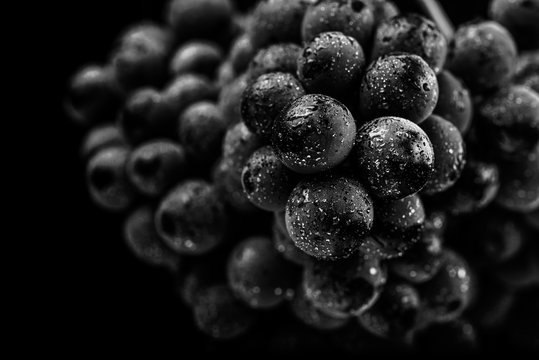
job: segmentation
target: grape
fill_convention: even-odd
[[[223,87],[219,95],[218,102],[218,106],[222,112],[227,124],[233,125],[241,121],[241,115],[240,106],[243,93],[247,85],[247,77],[246,74],[239,76],[231,82]]]
[[[539,206],[539,146],[530,154],[527,159],[519,161],[510,161],[501,163],[500,187],[495,199],[496,203],[505,208],[513,211],[524,212],[530,212],[536,210]]]
[[[392,52],[404,52],[414,54],[420,56],[438,74],[443,67],[447,53],[447,40],[441,32],[433,22],[417,14],[407,14],[393,17],[382,22],[376,30],[373,48],[371,56],[373,60],[381,56],[386,55]]]
[[[297,60],[302,48],[298,45],[293,43],[278,43],[259,50],[251,61],[246,72],[248,77],[248,82],[254,81],[261,75],[273,72],[279,72],[290,73],[295,75],[297,71]]]
[[[249,27],[247,31],[255,48],[259,48],[276,43],[285,42],[300,43],[301,39],[301,23],[306,6],[302,0],[263,0],[257,6],[253,12]]]
[[[169,4],[166,15],[168,24],[172,29],[177,41],[184,41],[194,39],[203,39],[218,40],[231,28],[233,12],[232,5],[229,0],[171,0]]]
[[[102,150],[96,153],[90,160],[87,165],[86,174],[90,195],[94,202],[104,209],[111,211],[122,211],[127,209],[132,203],[134,199],[134,192],[128,180],[124,169],[130,153],[128,149],[124,147],[110,147]]]
[[[122,88],[128,91],[143,86],[157,86],[163,83],[167,72],[167,61],[172,45],[172,38],[170,33],[165,29],[156,25],[147,23],[135,26],[127,30],[119,39],[117,47],[112,53],[111,60],[115,75]]]
[[[460,316],[469,305],[471,301],[475,284],[468,263],[459,255],[453,251],[446,249],[443,253],[442,265],[437,273],[433,278],[418,286],[423,308],[421,312],[422,321],[448,321],[453,320]]]
[[[463,25],[458,28],[450,45],[446,64],[446,68],[453,74],[462,79],[473,92],[493,89],[499,87],[508,82],[514,73],[517,57],[517,50],[513,39],[506,29],[497,23],[490,21],[484,21]]]
[[[410,247],[410,249],[401,257],[393,259],[388,263],[389,268],[394,274],[411,283],[423,283],[433,278],[442,266],[442,240],[440,235],[432,231],[424,230],[419,241]]]
[[[149,207],[144,206],[134,210],[125,220],[123,229],[124,239],[128,247],[137,258],[150,265],[167,267],[173,270],[178,268],[180,261],[179,257],[175,254],[163,243],[156,230],[154,222],[154,211]]]
[[[355,90],[358,86],[365,66],[365,58],[362,48],[356,40],[339,32],[325,32],[318,35],[309,43],[304,48],[298,59],[298,76],[308,92],[313,93],[319,93],[339,98],[348,93]]]
[[[291,303],[291,309],[293,314],[303,323],[318,330],[323,330],[327,331],[341,328],[347,324],[349,318],[343,318],[331,316],[331,315],[316,307],[310,299],[306,296],[304,287],[299,287]]]
[[[275,247],[280,254],[287,260],[295,264],[302,266],[306,265],[310,261],[311,257],[297,247],[294,242],[290,237],[286,228],[286,224],[284,228],[276,223],[272,227],[272,239]],[[282,216],[284,222],[284,211]]]
[[[121,101],[123,96],[122,91],[111,67],[103,67],[95,65],[90,65],[84,67],[74,74],[70,81],[68,92],[64,105],[67,113],[70,118],[77,123],[86,126],[102,122],[112,122],[120,108]]]
[[[257,78],[252,84],[248,85],[243,94],[241,105],[241,115],[244,122],[249,129],[262,138],[271,141],[273,123],[275,119],[283,109],[287,107],[293,100],[305,95],[305,91],[299,81],[292,74],[276,72],[264,74]]]
[[[419,196],[415,194],[396,200],[376,201],[374,205],[375,212],[374,215],[374,227],[372,233],[373,238],[381,245],[384,257],[389,258],[401,256],[421,238],[424,227],[425,217],[425,213],[422,202]]]
[[[525,158],[539,143],[539,95],[528,88],[518,85],[502,89],[485,100],[478,108],[479,121],[478,130],[489,149],[502,158],[511,159]]]
[[[467,132],[471,125],[473,114],[473,106],[470,94],[468,90],[461,81],[456,78],[447,70],[443,70],[437,75],[437,79],[439,87],[439,95],[437,104],[433,111],[434,114],[440,116],[455,125],[462,135]]]
[[[193,312],[196,326],[202,331],[212,337],[218,339],[227,339],[234,338],[246,333],[254,324],[256,319],[254,314],[245,306],[235,298],[231,290],[225,285],[214,285],[204,290],[197,299],[193,307]]]
[[[356,254],[348,258],[334,261],[315,260],[305,268],[303,278],[303,287],[307,298],[317,307],[335,317],[346,318],[352,316],[359,316],[372,307],[378,298],[387,278],[385,267],[381,265],[378,258]]]
[[[359,316],[359,321],[362,326],[370,332],[380,337],[404,341],[411,335],[417,324],[420,305],[419,295],[416,289],[411,285],[404,283],[397,283],[389,282],[384,288],[379,298],[371,308]]]
[[[292,296],[295,288],[299,282],[300,271],[290,263],[285,261],[274,247],[270,239],[263,237],[253,237],[245,240],[236,245],[229,258],[227,268],[228,283],[237,297],[253,308],[271,308],[279,305],[286,299]]]
[[[364,0],[371,9],[373,13],[374,19],[375,28],[377,28],[381,22],[385,21],[399,14],[399,10],[394,2],[387,0]]]
[[[244,191],[251,202],[255,205],[263,209],[270,211],[279,211],[284,209],[289,196],[297,182],[297,176],[282,164],[275,152],[270,146],[266,146],[255,151],[248,160],[242,172],[241,178]]]
[[[433,145],[434,153],[434,172],[423,190],[425,193],[430,194],[438,193],[448,189],[458,180],[465,165],[465,145],[460,132],[452,123],[436,115],[432,115],[420,125],[425,132]]]
[[[330,31],[337,31],[354,38],[364,47],[368,45],[373,31],[375,19],[372,8],[368,6],[368,2],[361,0],[322,0],[316,2],[307,8],[301,27],[301,34],[304,42],[309,42],[319,34]]]
[[[256,53],[256,50],[248,34],[244,34],[238,37],[237,37],[233,44],[231,45],[229,57],[233,70],[237,73],[241,73],[246,70],[249,64]]]
[[[473,213],[488,206],[495,198],[499,189],[500,184],[499,179],[499,172],[498,168],[495,164],[474,159],[469,159],[465,165],[460,177],[454,185],[447,190],[434,196],[432,201],[441,205],[451,213],[456,215]]]
[[[390,53],[379,58],[369,65],[362,80],[359,99],[361,113],[365,120],[372,120],[379,117],[390,116],[399,116],[419,124],[434,111],[438,98],[438,85],[435,73],[422,58],[416,55],[401,53]]]
[[[89,131],[82,142],[81,151],[81,156],[86,159],[90,158],[101,150],[111,147],[122,147],[127,145],[124,136],[117,126],[111,125],[102,125],[94,128]]]
[[[399,199],[417,192],[423,188],[432,176],[434,165],[434,152],[432,144],[423,130],[412,122],[398,117],[382,117],[367,123],[358,130],[355,153],[358,175],[373,195],[382,199]]]
[[[322,259],[338,259],[347,257],[359,249],[364,241],[363,239],[373,225],[373,209],[372,200],[360,183],[355,180],[343,177],[321,176],[302,181],[294,188],[286,205],[286,226],[290,235],[297,247],[312,256]]]
[[[294,171],[307,174],[321,172],[333,168],[345,159],[351,151],[354,144],[356,133],[356,126],[355,121],[348,109],[341,103],[334,99],[324,95],[313,94],[301,97],[292,102],[279,116],[274,122],[272,143],[281,161],[289,168]]]
[[[177,49],[170,63],[170,72],[175,76],[187,73],[194,73],[204,75],[210,78],[214,78],[217,72],[217,69],[223,60],[222,50],[216,45],[210,42],[200,41],[192,41],[182,45],[181,47]]]
[[[137,191],[147,196],[153,197],[157,197],[161,195],[186,175],[187,169],[187,163],[185,150],[182,146],[170,141],[162,140],[154,140],[144,144],[133,150],[129,157],[126,166],[126,172],[129,179]]]
[[[210,163],[219,156],[222,145],[223,139],[227,130],[228,124],[221,110],[216,104],[206,101],[202,101],[189,106],[182,114],[179,119],[178,128],[179,137],[180,141],[192,162],[200,162],[202,165]]]
[[[193,255],[205,253],[213,249],[224,240],[227,219],[223,204],[214,187],[206,182],[198,180],[186,180],[175,187],[162,199],[155,216],[155,221],[158,233],[172,250],[180,254],[189,254]]]
[[[159,113],[158,108],[162,100],[161,94],[157,90],[150,88],[141,88],[130,95],[125,104],[121,112],[119,119],[119,126],[126,139],[129,143],[138,144],[155,137],[164,137],[168,125],[169,119]]]
[[[537,19],[539,16],[539,3],[535,0],[490,0],[489,13],[491,18],[505,27],[512,33],[520,49],[524,49],[539,48],[539,26]]]

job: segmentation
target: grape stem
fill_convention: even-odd
[[[430,17],[437,25],[447,40],[451,40],[454,34],[454,27],[450,19],[438,0],[416,0],[417,4],[419,5],[426,15]]]

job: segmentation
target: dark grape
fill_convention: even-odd
[[[87,166],[86,172],[86,176],[90,194],[94,202],[104,209],[112,211],[122,211],[128,208],[134,200],[134,193],[125,173],[125,165],[128,159],[130,152],[126,147],[112,147],[106,148],[96,153],[90,160]]]
[[[165,116],[161,116],[158,109],[161,105],[162,99],[161,95],[157,90],[150,88],[142,88],[132,93],[127,100],[121,113],[119,119],[119,126],[126,139],[129,143],[138,144],[154,137],[164,137],[169,124],[169,119]]]
[[[515,85],[501,90],[486,99],[478,108],[479,119],[478,124],[478,134],[491,151],[503,158],[510,159],[524,158],[539,145],[539,95],[527,87]]]
[[[360,45],[354,38],[345,35],[339,32],[325,32],[318,35],[309,43],[304,48],[298,59],[298,76],[308,92],[313,93],[320,93],[335,97],[341,97],[358,88],[365,65],[365,57],[362,49]]]
[[[466,160],[465,153],[465,144],[460,132],[452,123],[436,115],[432,115],[421,123],[421,127],[425,132],[429,138],[433,146],[434,152],[434,172],[424,188],[423,191],[428,194],[438,193],[448,189],[458,180],[465,165]]]
[[[446,59],[448,43],[446,39],[434,22],[420,15],[411,13],[393,17],[382,22],[376,29],[373,48],[371,56],[373,60],[381,56],[394,52],[404,52],[414,54],[420,56],[437,74],[442,69]]]
[[[421,313],[422,321],[448,321],[453,320],[460,316],[469,305],[471,301],[475,286],[469,265],[460,255],[451,250],[445,249],[442,255],[443,259],[443,263],[436,275],[426,282],[419,285],[418,288],[422,302],[422,308]]]
[[[180,115],[178,130],[180,142],[184,147],[190,159],[203,164],[208,164],[212,162],[219,156],[222,145],[223,139],[227,130],[228,124],[221,111],[215,104],[207,101],[201,101],[190,106]]]
[[[262,146],[260,139],[247,128],[243,121],[228,129],[223,142],[222,157],[215,167],[212,178],[218,190],[227,203],[233,208],[242,212],[250,212],[256,208],[249,200],[243,190],[241,179],[241,175],[246,162],[253,152]]]
[[[198,41],[193,41],[182,45],[182,46],[177,49],[170,63],[170,72],[175,76],[188,73],[194,73],[204,75],[210,78],[214,78],[217,72],[218,67],[223,60],[222,50],[216,45],[210,42]]]
[[[318,330],[329,331],[341,328],[348,323],[348,318],[336,317],[333,316],[316,307],[310,299],[306,296],[304,287],[300,286],[297,290],[293,299],[291,302],[291,309],[294,316],[307,325]]]
[[[192,39],[202,39],[221,40],[224,34],[229,31],[232,26],[233,7],[229,0],[171,0],[166,13],[168,25],[172,28],[177,41],[184,41]]]
[[[236,73],[241,73],[246,70],[249,64],[256,53],[256,50],[248,34],[244,34],[238,37],[231,46],[229,56],[232,67]]]
[[[339,31],[346,35],[354,38],[364,47],[368,46],[373,32],[375,20],[372,8],[369,6],[367,1],[359,0],[322,0],[316,2],[307,8],[301,27],[301,34],[304,42],[309,42],[319,34],[324,32],[333,31]]]
[[[236,78],[231,82],[223,87],[219,95],[218,101],[218,105],[222,112],[228,124],[233,125],[241,121],[241,101],[243,93],[247,85],[247,77],[245,74]]]
[[[82,142],[81,151],[81,156],[87,159],[94,155],[101,150],[110,147],[119,147],[126,146],[126,141],[123,134],[117,126],[113,125],[102,125],[94,128],[89,131]]]
[[[359,182],[350,178],[326,176],[322,175],[311,179],[305,179],[295,187],[287,203],[285,216],[287,229],[296,246],[308,254],[320,259],[338,259],[347,257],[360,248],[373,223],[373,205],[370,197]]]
[[[470,94],[469,92],[462,82],[455,77],[447,70],[442,70],[437,76],[439,91],[438,101],[433,111],[433,113],[440,116],[455,125],[462,134],[466,133],[470,127],[472,121],[473,111],[473,106]]]
[[[405,283],[393,282],[389,282],[385,286],[379,298],[369,310],[359,316],[359,323],[366,329],[373,334],[383,338],[394,339],[400,341],[406,341],[411,335],[417,325],[420,305],[420,299],[417,290],[411,285]]]
[[[297,60],[302,50],[302,49],[299,45],[291,43],[278,43],[259,50],[249,64],[247,71],[247,76],[248,82],[254,81],[261,75],[273,72],[279,72],[290,73],[296,76],[297,70]]]
[[[86,126],[92,125],[97,123],[114,121],[119,110],[123,95],[112,68],[93,65],[84,67],[74,74],[70,81],[67,95],[64,105],[68,116],[77,123]]]
[[[378,298],[387,278],[385,267],[381,265],[378,258],[356,254],[348,258],[335,261],[329,261],[315,260],[304,269],[303,284],[306,297],[318,308],[334,317],[346,318],[352,316],[359,316],[370,308]]]
[[[498,168],[495,164],[473,159],[469,159],[464,167],[460,177],[454,185],[444,192],[439,194],[433,198],[433,201],[441,205],[451,213],[455,215],[473,213],[488,206],[496,197],[500,185],[499,178],[499,172]]]
[[[121,86],[126,90],[132,90],[139,87],[146,86],[158,86],[162,84],[167,74],[167,64],[168,58],[172,45],[172,38],[170,33],[166,29],[154,24],[147,23],[134,26],[126,31],[119,39],[118,44],[111,57],[111,62],[117,79]]]
[[[419,196],[415,194],[396,200],[375,201],[374,208],[374,225],[372,233],[372,237],[380,244],[384,257],[389,258],[401,256],[421,238],[423,232],[425,219],[425,213],[422,202]]]
[[[442,240],[440,235],[431,230],[424,230],[419,241],[410,247],[410,249],[401,257],[391,260],[388,264],[389,268],[392,272],[408,282],[415,283],[423,283],[433,278],[443,264],[442,251]]]
[[[368,67],[362,80],[359,99],[361,113],[366,121],[385,116],[396,116],[405,118],[415,123],[420,123],[432,114],[438,99],[438,85],[435,73],[422,58],[416,55],[403,53],[393,53],[378,58]]]
[[[539,3],[535,0],[491,0],[489,8],[489,14],[492,19],[507,28],[512,34],[520,49],[535,49],[539,48],[539,24],[537,20],[539,17]]]
[[[166,195],[161,202],[156,213],[155,220],[158,232],[168,246],[177,253],[195,255],[205,253],[211,250],[221,243],[224,239],[226,227],[226,213],[222,202],[213,186],[203,181],[195,180],[188,180],[179,184]]]
[[[295,264],[302,266],[306,265],[310,261],[311,257],[297,247],[294,242],[290,237],[286,228],[285,224],[281,225],[274,223],[272,227],[272,237],[273,243],[278,252],[287,260]],[[282,216],[284,222],[284,211]],[[280,212],[276,214],[280,214]]]
[[[154,211],[149,207],[144,206],[134,210],[125,220],[123,229],[124,239],[128,247],[137,258],[147,264],[157,266],[163,266],[173,270],[177,269],[180,262],[179,257],[175,254],[163,243],[156,230],[154,222]]]
[[[257,6],[253,12],[251,21],[247,31],[255,48],[261,48],[272,44],[286,42],[297,43],[301,43],[301,22],[305,12],[306,4],[301,0],[263,0]]]
[[[395,3],[391,1],[387,0],[364,0],[371,9],[373,13],[375,29],[384,21],[389,19],[399,14],[399,10]]]
[[[330,97],[318,94],[311,94],[299,98],[290,104],[275,120],[273,128],[273,144],[282,162],[292,170],[301,173],[317,173],[333,168],[345,159],[351,151],[354,144],[356,133],[356,126],[355,121],[348,109],[341,103]]]
[[[356,143],[355,156],[358,174],[371,193],[375,196],[384,199],[399,199],[414,193],[422,189],[431,177],[434,169],[434,152],[433,147],[428,137],[420,127],[408,120],[396,117],[382,117],[367,123],[358,130]]]
[[[297,183],[297,176],[282,164],[271,146],[266,146],[255,151],[248,160],[242,172],[242,183],[244,191],[251,202],[255,205],[265,210],[272,211],[280,211],[284,209],[290,194]]]
[[[161,195],[185,176],[188,168],[185,151],[182,146],[167,140],[156,140],[158,139],[146,143],[133,150],[126,165],[126,171],[130,181],[139,192],[147,196],[156,197]]]
[[[496,88],[507,83],[514,73],[517,59],[517,49],[513,39],[506,29],[497,23],[490,21],[482,21],[463,25],[458,28],[450,45],[446,64],[446,68],[453,74],[462,79],[473,92]]]
[[[275,119],[283,109],[287,107],[293,100],[305,95],[305,91],[300,83],[292,74],[277,72],[264,74],[257,78],[252,84],[248,85],[243,94],[241,104],[241,115],[244,122],[249,129],[267,141],[271,141],[273,123]]]
[[[227,267],[227,275],[229,284],[236,296],[252,308],[263,309],[276,307],[288,298],[291,298],[300,279],[300,270],[284,259],[274,247],[270,239],[263,237],[253,237],[240,242],[230,254]]]
[[[237,299],[227,285],[215,285],[206,289],[201,293],[193,307],[194,320],[197,328],[206,334],[216,339],[231,339],[247,333],[254,325],[256,318],[254,313]]]
[[[500,164],[500,187],[495,199],[496,203],[505,208],[513,211],[524,212],[530,212],[536,210],[539,206],[539,146],[524,160],[504,162]]]
[[[216,100],[218,92],[216,86],[203,76],[194,74],[184,74],[177,77],[169,83],[162,93],[162,100],[158,107],[158,111],[171,123],[176,127],[178,118],[185,109],[196,102]]]

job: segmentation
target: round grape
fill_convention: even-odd
[[[356,135],[356,126],[355,121],[348,109],[338,101],[328,96],[317,94],[311,94],[299,98],[290,104],[275,120],[273,128],[273,144],[281,161],[291,170],[301,173],[316,173],[331,169],[344,160],[352,149]]]

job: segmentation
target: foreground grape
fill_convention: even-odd
[[[533,323],[535,290],[539,281],[538,215],[539,207],[539,114],[537,46],[522,33],[536,31],[534,2],[491,0],[489,12],[493,19],[460,24],[455,32],[443,24],[443,12],[412,13],[406,2],[367,0],[171,0],[162,21],[134,23],[119,35],[106,63],[81,67],[70,81],[64,105],[68,115],[87,132],[80,149],[90,198],[103,209],[124,216],[123,232],[126,248],[141,262],[173,272],[178,304],[193,313],[192,320],[178,319],[209,338],[236,341],[228,344],[246,351],[293,352],[328,351],[362,356],[421,351],[497,349],[504,346],[528,349],[539,336]],[[216,351],[226,345],[218,340],[209,346]]]
[[[382,117],[369,122],[359,129],[358,133],[355,156],[357,165],[358,175],[364,182],[375,196],[384,199],[399,199],[417,192],[422,189],[433,176],[434,166],[434,151],[431,141],[422,129],[410,121],[397,117]]]

